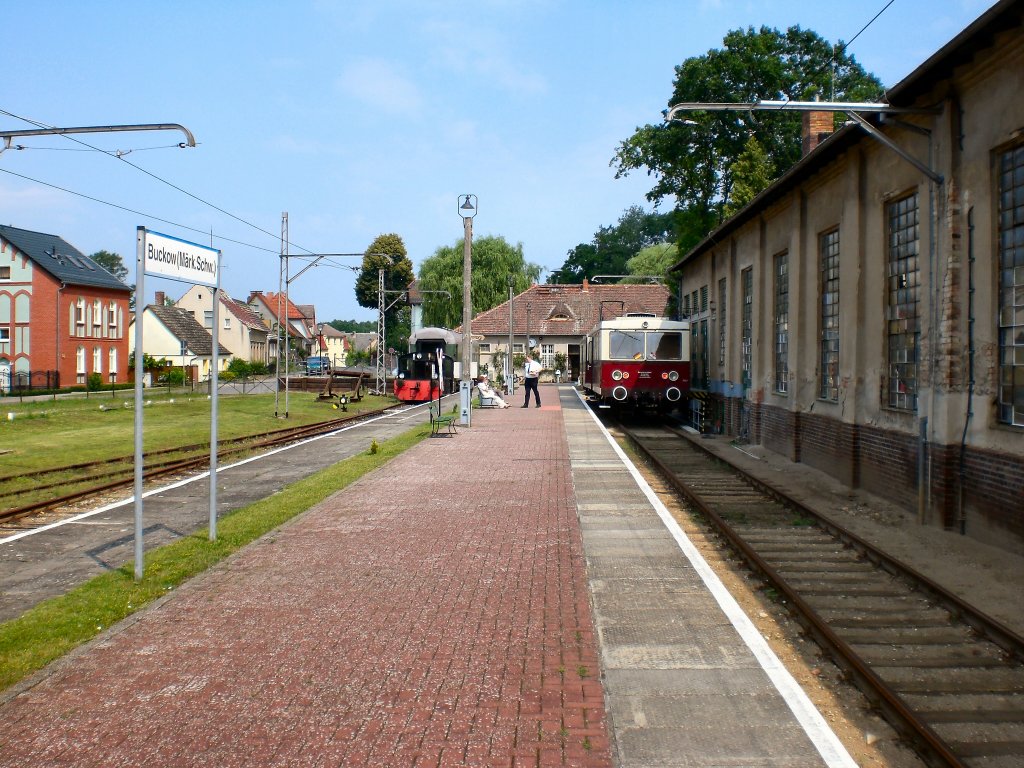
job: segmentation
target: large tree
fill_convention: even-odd
[[[522,244],[511,245],[502,236],[487,236],[472,240],[471,267],[471,285],[472,313],[475,315],[499,305],[508,299],[510,275],[513,280],[513,290],[517,293],[524,291],[539,278],[541,270],[539,265],[527,262],[524,257]],[[425,325],[452,328],[461,325],[463,300],[463,240],[459,240],[454,246],[441,246],[433,255],[422,262],[419,269],[418,286],[424,293],[423,316]],[[430,291],[447,291],[451,298],[435,293]]]
[[[640,206],[632,206],[623,213],[616,225],[601,227],[590,243],[581,243],[568,252],[568,257],[557,272],[557,278],[552,282],[563,283],[578,283],[600,274],[626,274],[628,260],[645,248],[658,243],[674,240],[674,217],[672,213],[647,212]]]
[[[688,211],[694,223],[700,223],[704,234],[717,223],[735,193],[737,178],[752,169],[770,168],[769,179],[777,178],[801,157],[801,114],[789,111],[687,112],[671,123],[638,127],[632,137],[621,143],[611,163],[618,178],[641,168],[657,179],[647,198],[656,205],[668,197],[678,209]],[[721,49],[712,49],[702,56],[690,58],[677,67],[670,107],[681,102],[754,102],[760,100],[810,100],[875,101],[883,95],[883,85],[843,51],[843,45],[833,45],[812,31],[793,26],[784,32],[766,27],[727,32]],[[744,178],[744,195],[756,194],[764,178]],[[755,163],[737,166],[735,161],[742,156],[751,157],[751,150],[764,155]],[[752,136],[758,147],[747,145]]]
[[[91,259],[109,272],[120,281],[125,282],[129,274],[129,270],[124,264],[122,257],[117,253],[101,250],[89,256]]]
[[[381,234],[373,241],[364,254],[361,270],[355,285],[355,293],[358,304],[366,308],[379,309],[379,271],[384,269],[384,306],[389,308],[384,315],[387,332],[386,346],[404,350],[409,332],[409,320],[405,305],[400,301],[395,302],[413,281],[414,271],[402,238],[396,234]]]

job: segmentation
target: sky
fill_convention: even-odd
[[[0,152],[0,223],[60,236],[87,255],[104,249],[121,255],[134,283],[136,228],[141,227],[222,250],[222,289],[243,300],[252,290],[277,291],[281,277],[282,213],[288,213],[288,291],[293,303],[315,305],[318,321],[376,319],[376,310],[357,306],[353,287],[361,256],[331,256],[310,269],[307,254],[362,254],[379,234],[400,234],[414,265],[462,239],[461,194],[478,196],[474,236],[502,236],[548,273],[561,267],[570,251],[636,204],[651,209],[644,196],[654,182],[641,171],[619,180],[610,164],[617,146],[642,125],[659,122],[673,90],[674,66],[719,46],[728,30],[763,26],[809,28],[831,42],[852,40],[890,1],[800,0],[503,0],[352,2],[348,0],[119,2],[39,0],[8,4],[4,11],[4,81],[0,89],[0,129],[176,123],[195,134],[196,148],[178,148],[182,132],[118,132],[14,139],[26,149]],[[847,49],[888,87],[895,85],[991,6],[993,0],[895,0]],[[189,285],[146,276],[146,302],[158,289],[177,299]]]

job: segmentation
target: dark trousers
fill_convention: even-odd
[[[540,399],[538,387],[538,377],[524,377],[525,389],[525,398],[524,407],[529,405],[530,395],[531,389],[534,394],[536,405],[540,407]]]

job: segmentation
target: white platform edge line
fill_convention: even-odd
[[[830,768],[857,768],[857,764],[804,691],[771,649],[764,638],[699,552],[629,458],[592,411],[577,389],[577,396],[612,448],[628,468],[636,483],[655,509],[664,524],[728,618],[779,692],[819,753]]]
[[[218,473],[289,450],[381,420],[404,414],[420,406],[414,407],[379,416],[292,444],[233,463],[218,467]],[[72,524],[96,515],[134,503],[134,495],[122,500],[46,525],[20,532],[0,539],[0,544],[8,543],[66,525]],[[145,492],[143,498],[169,491],[209,477],[209,470],[200,474]]]

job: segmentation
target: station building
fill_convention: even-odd
[[[853,122],[826,137],[794,167],[676,263],[684,309],[692,321],[694,412],[703,429],[738,436],[916,510],[919,520],[1019,552],[1024,551],[1024,100],[1020,99],[1024,67],[1023,2],[1003,0],[885,94],[889,105],[921,110],[893,116],[863,113],[882,139]],[[820,113],[805,114],[805,132],[813,144]]]

